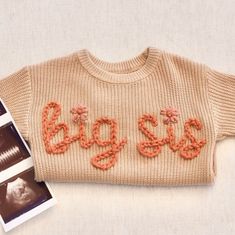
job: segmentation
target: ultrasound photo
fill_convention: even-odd
[[[0,102],[0,116],[6,113],[6,111],[1,101]]]
[[[57,202],[49,186],[46,182],[38,182],[33,179],[35,178],[33,163],[32,165],[31,148],[30,143],[20,134],[12,117],[12,116],[4,103],[0,98],[0,174],[0,221],[5,231],[7,232],[57,203]],[[7,115],[3,115],[5,112]]]
[[[34,170],[35,169],[31,168],[11,178],[0,184],[0,214],[5,224],[16,218],[39,206],[53,197],[44,182],[36,182],[34,179]]]
[[[0,171],[2,171],[26,158],[30,157],[30,154],[24,144],[15,127],[13,123],[11,122],[10,122],[0,127]]]

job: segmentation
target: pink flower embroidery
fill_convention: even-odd
[[[165,116],[165,118],[163,120],[164,124],[175,123],[179,122],[178,121],[178,119],[179,113],[177,109],[176,111],[176,109],[172,107],[167,107],[169,108],[162,109],[160,113],[160,114]]]
[[[73,122],[78,123],[80,121],[82,123],[86,122],[87,120],[87,118],[88,110],[86,106],[82,104],[78,104],[77,106],[72,108],[70,111],[71,114],[72,112],[73,117],[73,119],[72,117]]]

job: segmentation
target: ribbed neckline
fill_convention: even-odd
[[[155,47],[151,47],[147,47],[140,53],[134,57],[122,61],[114,62],[109,62],[101,59],[96,56],[87,49],[85,48],[80,50],[76,52],[77,57],[82,65],[87,71],[89,73],[95,77],[103,81],[113,83],[131,83],[144,78],[151,74],[156,67],[160,59],[163,51]]]

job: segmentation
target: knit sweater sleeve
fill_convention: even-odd
[[[235,75],[227,74],[217,71],[214,69],[206,66],[208,86],[209,99],[213,113],[215,126],[217,135],[217,140],[223,139],[227,136],[235,135]]]
[[[26,66],[12,73],[7,76],[0,79],[0,97],[3,101],[10,112],[20,132],[25,139],[28,140],[28,136],[29,132],[28,124],[29,112],[31,96],[31,83],[27,65]]]

